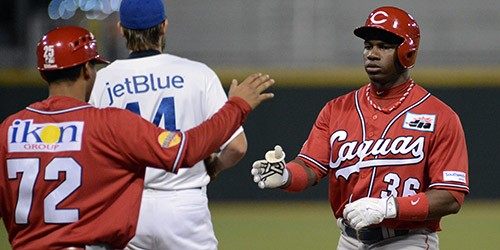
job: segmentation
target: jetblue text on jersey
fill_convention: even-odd
[[[122,96],[126,93],[131,94],[141,94],[146,93],[150,91],[154,92],[159,90],[173,88],[180,89],[184,87],[184,79],[182,76],[178,75],[161,77],[157,77],[152,74],[148,75],[137,75],[125,78],[123,83],[116,83],[112,85],[108,82],[106,82],[106,87],[109,97],[109,101],[110,101],[108,105],[112,105],[114,102],[114,97],[118,98]]]

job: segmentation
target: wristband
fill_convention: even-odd
[[[293,161],[286,164],[286,170],[287,168],[290,176],[290,183],[288,187],[287,187],[283,189],[289,192],[299,192],[303,190],[307,187],[307,179],[308,179],[306,170],[299,164]]]
[[[406,221],[421,221],[426,220],[429,212],[429,204],[427,196],[423,192],[416,195],[408,197],[400,197],[396,198],[398,205],[398,219]]]

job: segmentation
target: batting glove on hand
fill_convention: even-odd
[[[396,218],[397,214],[396,200],[393,196],[386,198],[363,198],[351,203],[347,204],[344,209],[343,214],[344,217],[355,230],[358,230],[362,228],[373,224],[377,224],[381,222],[387,218]]]
[[[283,186],[288,181],[289,175],[288,171],[285,166],[285,154],[282,149],[281,146],[277,145],[274,150],[268,151],[265,155],[265,160],[259,160],[254,162],[252,168],[251,173],[253,177],[254,182],[258,184],[259,188],[263,189],[266,188],[275,188]]]

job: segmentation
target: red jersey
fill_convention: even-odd
[[[0,127],[0,212],[9,235],[9,239],[14,249],[57,249],[62,247],[101,244],[107,244],[115,248],[123,248],[135,233],[146,166],[156,166],[175,173],[182,166],[190,166],[206,157],[226,141],[243,122],[251,107],[240,98],[232,98],[210,121],[186,132],[171,132],[161,129],[129,111],[115,108],[97,109],[86,103],[67,97],[51,97],[7,118]]]
[[[329,175],[329,198],[335,217],[341,217],[346,204],[364,197],[382,198],[391,196],[400,197],[410,196],[433,189],[453,190],[468,193],[468,159],[464,133],[458,116],[451,108],[419,86],[415,85],[401,105],[388,113],[375,109],[366,97],[367,85],[357,90],[332,100],[322,109],[298,157],[323,177]],[[413,229],[426,227],[435,230],[439,230],[439,220],[417,222],[388,219],[383,221],[382,225],[397,229]],[[410,80],[404,86],[409,85]]]

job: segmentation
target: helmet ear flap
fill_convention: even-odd
[[[414,53],[414,51],[411,51],[406,54],[406,58],[410,59],[413,55]]]
[[[417,49],[408,45],[405,40],[398,48],[397,52],[399,61],[402,66],[406,69],[412,68],[414,65],[416,61],[417,51]]]

